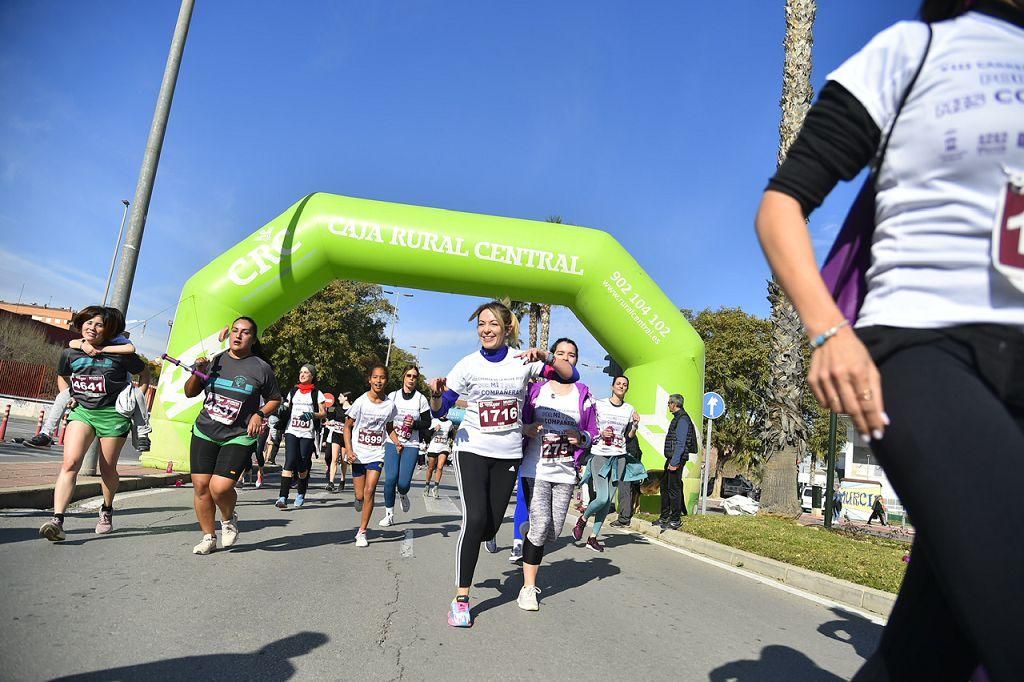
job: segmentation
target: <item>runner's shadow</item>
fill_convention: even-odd
[[[254,551],[269,551],[276,552],[308,549],[325,545],[354,543],[356,528],[309,533],[304,533],[292,536],[277,537],[250,544],[237,545],[227,550],[233,553],[246,553]],[[244,531],[244,526],[239,529]]]
[[[97,682],[104,680],[144,679],[150,682],[169,680],[179,680],[185,677],[197,679],[257,679],[268,682],[275,682],[293,679],[298,671],[290,659],[300,658],[330,641],[326,634],[306,631],[275,641],[254,652],[224,653],[187,656],[78,674],[57,678],[60,682]]]
[[[828,609],[838,616],[840,620],[834,620],[821,624],[817,629],[820,634],[835,640],[850,644],[861,659],[867,659],[874,653],[879,643],[884,627],[860,616],[836,607]]]
[[[543,565],[538,577],[538,586],[542,591],[542,598],[548,598],[565,591],[578,588],[594,580],[601,580],[620,574],[621,570],[608,559],[601,557],[594,557],[587,561],[579,561],[569,558]],[[497,589],[501,595],[486,600],[473,608],[474,618],[491,609],[515,600],[522,584],[521,569],[513,569],[503,572],[502,579],[492,578],[479,583],[474,587]]]
[[[150,527],[116,527],[113,533],[106,535],[97,535],[90,529],[84,528],[66,531],[68,539],[62,542],[53,544],[69,546],[75,546],[98,540],[108,541],[120,538],[130,538],[142,536],[154,536],[175,533],[200,533],[197,521],[192,520],[186,523],[170,525],[162,525]],[[240,520],[239,526],[241,532],[283,527],[291,522],[287,519],[268,519]]]
[[[760,660],[744,660],[731,662],[712,670],[708,676],[709,682],[790,682],[808,680],[819,682],[842,682],[842,678],[822,669],[803,653],[789,647],[777,645],[763,647]]]

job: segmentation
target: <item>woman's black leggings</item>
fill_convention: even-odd
[[[853,680],[967,680],[980,662],[994,681],[1018,679],[1024,669],[1024,648],[1020,644],[1020,616],[1024,611],[1024,538],[1019,529],[1019,497],[1013,489],[990,489],[990,485],[1020,471],[1024,461],[1024,335],[994,335],[970,326],[960,335],[892,330],[863,334],[881,372],[884,404],[891,421],[883,440],[874,442],[873,450],[918,530],[906,576],[878,648]]]
[[[458,588],[468,588],[472,586],[474,570],[478,560],[481,542],[494,539],[504,518],[517,477],[521,460],[499,459],[477,455],[471,452],[460,451],[454,456],[456,480],[463,510],[463,520],[456,551],[456,579]]]

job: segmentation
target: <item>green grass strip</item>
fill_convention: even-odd
[[[902,559],[909,549],[907,543],[896,540],[871,536],[861,533],[853,535],[844,531],[830,531],[820,527],[805,527],[792,520],[768,516],[727,516],[715,514],[683,517],[681,530],[696,536],[769,558],[869,587],[894,593],[899,590],[906,566]],[[643,518],[652,522],[657,518],[647,513],[638,513]]]

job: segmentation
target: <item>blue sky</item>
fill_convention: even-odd
[[[198,0],[189,34],[143,244],[129,318],[151,320],[134,333],[144,352],[161,353],[181,285],[193,272],[312,190],[529,219],[560,215],[565,221],[611,231],[680,308],[735,306],[765,316],[767,270],[751,226],[758,199],[776,161],[784,34],[784,0],[743,0],[726,3],[668,2],[293,2]],[[78,308],[101,300],[124,198],[132,199],[178,6],[175,1],[73,3],[23,0],[0,3],[0,299],[34,301]],[[432,349],[418,353],[426,374],[440,374],[474,345],[473,331],[465,320],[473,300],[418,291],[402,303],[397,342]],[[815,32],[814,85],[882,28],[914,15],[918,3],[906,0],[821,0]],[[859,183],[837,189],[810,222],[819,249],[826,249]],[[583,362],[600,366],[604,354],[568,310],[556,310],[552,334],[578,337]],[[584,379],[604,385],[599,371],[584,369]]]

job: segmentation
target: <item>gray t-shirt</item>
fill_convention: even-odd
[[[211,440],[223,442],[247,433],[249,419],[260,408],[261,398],[266,402],[281,399],[281,394],[273,371],[268,363],[254,355],[241,359],[233,358],[229,352],[223,352],[213,358],[208,370],[210,378],[204,387],[205,394],[204,406],[196,421],[196,428]]]
[[[131,376],[144,370],[145,364],[136,354],[102,354],[92,357],[79,350],[68,348],[62,350],[58,368],[58,375],[70,378],[70,393],[83,408],[92,409],[115,406],[118,394],[131,383]]]

